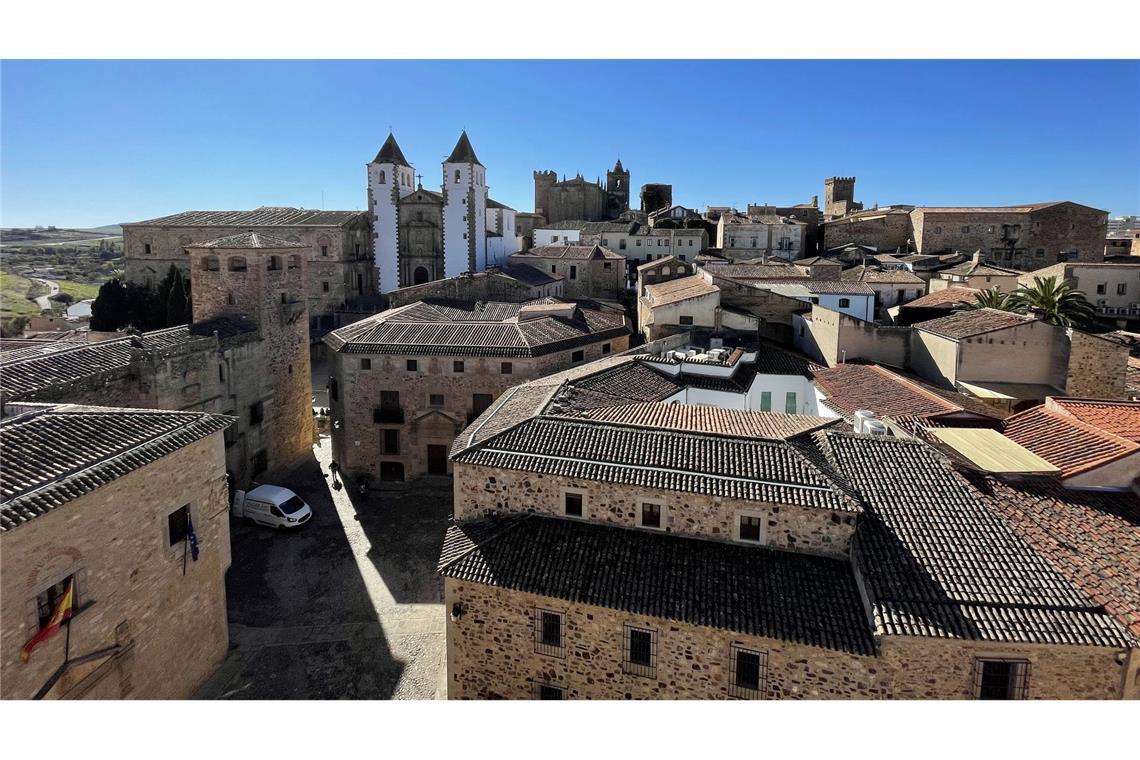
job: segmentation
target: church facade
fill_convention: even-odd
[[[465,131],[442,166],[442,184],[439,192],[425,189],[391,133],[368,168],[368,197],[375,234],[375,259],[381,292],[486,269],[505,262],[506,258],[519,249],[514,223],[514,210],[490,199],[485,168],[478,158]]]
[[[616,219],[629,208],[630,173],[624,169],[619,158],[612,170],[607,172],[606,183],[603,188],[600,178],[594,182],[587,181],[579,174],[572,179],[559,181],[555,171],[537,171],[533,172],[535,191],[535,213],[545,218],[547,225],[567,220],[599,221]]]

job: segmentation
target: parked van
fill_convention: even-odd
[[[311,507],[291,490],[273,485],[260,485],[248,492],[236,491],[233,506],[234,517],[249,519],[256,523],[277,528],[295,528],[308,521],[312,515]]]

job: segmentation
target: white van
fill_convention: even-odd
[[[233,506],[234,517],[249,519],[256,523],[277,528],[295,528],[308,521],[312,515],[311,507],[291,490],[273,485],[260,485],[248,492],[236,491]]]

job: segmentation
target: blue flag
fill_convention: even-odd
[[[187,536],[190,547],[191,557],[193,561],[198,561],[199,551],[197,538],[195,533],[190,515],[188,509],[187,514]]]

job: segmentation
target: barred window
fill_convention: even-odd
[[[564,700],[564,689],[558,686],[546,683],[534,683],[534,698],[538,700]]]
[[[656,677],[657,637],[657,630],[640,628],[626,624],[623,642],[623,670],[627,673],[652,678]]]
[[[761,518],[753,516],[741,515],[739,526],[739,541],[761,542]]]
[[[48,588],[36,596],[36,604],[38,628],[42,629],[49,623],[55,611],[56,606],[67,590],[68,583],[75,580],[75,575],[70,575]],[[72,609],[78,608],[78,586],[76,582],[73,586]]]
[[[564,657],[565,653],[563,639],[563,613],[537,608],[535,612],[535,649],[536,653],[557,657]]]
[[[1030,662],[1023,660],[1005,660],[980,658],[975,661],[974,685],[976,698],[982,700],[1020,700],[1027,699],[1030,670]]]
[[[731,696],[744,699],[758,699],[763,697],[766,690],[767,668],[767,652],[752,650],[733,644],[730,650],[730,679],[729,692]]]

